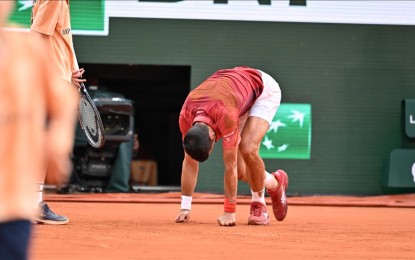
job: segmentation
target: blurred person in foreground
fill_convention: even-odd
[[[265,200],[265,187],[271,197],[274,215],[278,221],[283,221],[287,213],[287,204],[285,192],[288,186],[288,175],[282,170],[278,170],[272,173],[266,173],[264,163],[259,154],[259,147],[280,104],[281,98],[281,91],[277,82],[269,75],[262,71],[248,67],[237,67],[230,69],[223,69],[216,72],[189,93],[180,113],[179,124],[182,135],[185,155],[182,167],[181,186],[182,199],[180,212],[176,219],[177,223],[189,222],[193,191],[196,186],[200,162],[207,160],[213,148],[214,143],[222,138],[223,159],[225,171],[224,176],[224,212],[217,220],[220,226],[236,226],[236,218],[235,214],[238,179],[249,183],[252,195],[248,224],[255,225],[265,225],[270,223]]]
[[[33,38],[39,41],[41,45],[39,48],[48,51],[51,57],[50,62],[50,67],[56,67],[55,74],[59,79],[64,80],[74,88],[79,87],[80,82],[85,82],[85,79],[81,79],[85,69],[79,69],[74,49],[72,35],[70,16],[69,0],[35,0],[32,9],[32,22],[30,32]],[[67,217],[54,213],[44,201],[43,197],[44,177],[47,171],[51,171],[51,169],[47,169],[42,177],[37,180],[38,190],[37,202],[41,210],[39,215],[35,218],[36,222],[44,224],[65,224],[69,221]]]
[[[72,167],[70,157],[73,145],[76,118],[76,109],[79,97],[78,92],[67,83],[54,77],[54,68],[51,64],[47,50],[41,48],[29,39],[29,34],[6,29],[14,26],[7,24],[7,19],[14,7],[14,1],[0,1],[0,127],[1,131],[0,138],[0,259],[27,259],[32,227],[31,223],[38,212],[35,182],[43,176],[46,168],[50,169],[47,177],[47,181],[54,184],[60,184],[65,182],[69,176]]]

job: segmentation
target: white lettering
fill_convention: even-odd
[[[415,120],[413,119],[413,115],[410,115],[409,120],[410,125],[411,124],[415,124]]]
[[[412,166],[412,173],[414,184],[415,182],[415,162]]]
[[[227,138],[231,136],[236,132],[234,131],[232,131],[232,132],[228,134],[223,136],[225,138]]]

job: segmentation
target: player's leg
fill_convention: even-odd
[[[40,175],[38,178],[36,184],[35,182],[36,188],[36,199],[37,205],[39,208],[39,214],[35,217],[34,221],[35,223],[46,224],[65,224],[69,221],[67,217],[59,215],[52,211],[47,204],[43,199],[44,188],[45,178],[46,180],[47,169],[45,168],[44,172],[41,177]],[[48,120],[45,124],[47,125],[49,124]]]
[[[34,221],[37,223],[44,224],[53,224],[57,225],[61,224],[65,224],[69,221],[67,217],[59,215],[52,211],[49,207],[47,203],[43,200],[44,184],[44,178],[42,180],[36,183],[37,195],[37,201],[39,209],[39,214],[36,216]],[[46,171],[45,170],[45,175],[41,177],[43,177],[47,176],[46,175]]]
[[[267,215],[266,210],[265,195],[263,187],[260,192],[251,190],[252,196],[251,217],[247,220],[251,224],[267,224],[270,220],[264,215]],[[243,181],[248,182],[247,171],[246,163],[240,149],[238,149],[237,161],[238,179]],[[279,186],[274,176],[264,170],[265,176],[265,188],[270,189],[274,189]],[[239,132],[241,133],[244,128],[249,115],[251,111],[249,111],[239,119]],[[243,140],[251,140],[249,135],[246,139]],[[256,150],[258,154],[259,144]],[[244,145],[244,142],[241,144]]]
[[[238,162],[237,166],[238,170],[238,180],[245,181],[243,182],[248,182],[248,180],[246,174],[246,164],[242,156],[238,150]],[[277,188],[278,188],[278,182],[273,173],[269,173],[269,172],[265,170],[265,174],[264,185],[267,190],[273,190]]]
[[[238,176],[238,180],[245,181],[243,182],[248,182],[248,180],[246,174],[246,164],[238,148],[237,162]],[[266,171],[265,172],[265,188],[269,189],[273,189],[277,187],[278,185],[274,176]],[[240,116],[239,123],[239,133],[241,133],[245,125],[249,115],[251,111],[248,111],[248,112],[241,117]]]
[[[266,207],[265,200],[265,186],[264,182],[265,178],[265,167],[263,161],[259,155],[259,147],[262,139],[269,127],[269,123],[265,120],[261,118],[253,116],[250,116],[247,120],[241,134],[241,140],[238,151],[240,160],[237,167],[241,167],[240,172],[244,168],[245,175],[251,189],[252,194],[251,213],[247,223],[252,224],[269,224],[269,218]]]
[[[265,171],[265,167],[263,161],[259,155],[259,147],[262,140],[269,127],[268,122],[261,118],[253,116],[248,118],[248,119],[242,131],[241,136],[241,141],[239,145],[239,154],[242,160],[245,168],[246,177],[250,186],[252,190],[256,192],[260,192],[264,187]]]
[[[261,73],[264,86],[263,92],[253,105],[250,112],[250,116],[256,116],[266,120],[270,125],[280,104],[281,98],[281,91],[278,84],[271,76],[264,72],[260,71]],[[272,201],[273,209],[274,214],[277,220],[282,221],[286,216],[288,207],[285,192],[288,186],[288,175],[282,170],[278,170],[270,174],[266,174],[265,185]]]

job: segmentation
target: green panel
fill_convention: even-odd
[[[264,159],[267,171],[272,171],[281,168],[287,171],[290,178],[288,194],[336,194],[370,195],[383,193],[382,179],[391,151],[402,147],[402,100],[415,98],[415,26],[392,26],[370,25],[290,23],[149,19],[111,18],[110,35],[106,37],[75,36],[75,46],[80,62],[93,63],[168,65],[191,65],[191,84],[194,88],[216,70],[239,65],[246,65],[258,68],[268,73],[277,80],[282,90],[282,104],[310,104],[312,108],[312,126],[310,160]],[[211,158],[201,166],[197,191],[223,192],[223,177],[222,154],[218,144]],[[244,185],[239,192],[248,192]]]
[[[268,131],[261,143],[260,150],[260,157],[268,159],[310,159],[311,141],[311,105],[307,104],[281,104],[271,123]]]
[[[89,1],[75,0],[77,1],[72,0],[70,5],[71,11],[71,25],[73,30],[90,32],[93,31],[103,32],[105,28],[105,23],[107,22],[105,19],[105,0],[87,0]]]
[[[415,188],[415,149],[395,149],[390,153],[389,169],[388,173],[385,179],[385,186],[389,188]]]
[[[405,124],[405,131],[407,136],[411,138],[415,138],[415,99],[406,99],[405,101],[404,99],[404,104],[405,114],[404,112],[405,118],[404,117]]]
[[[105,33],[106,26],[107,20],[105,17],[105,0],[90,0],[86,1],[78,0],[73,0],[70,2],[71,22],[71,27],[75,34],[101,34]],[[15,10],[12,14],[9,20],[15,23],[19,24],[25,28],[30,28],[32,6],[33,0],[26,1],[16,0]]]
[[[16,0],[15,9],[14,11],[9,18],[10,22],[16,23],[24,27],[25,28],[30,28],[31,21],[31,17],[32,5],[33,1],[22,1]]]

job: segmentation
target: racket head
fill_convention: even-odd
[[[84,87],[82,83],[80,90],[80,99],[78,109],[78,113],[80,125],[90,145],[95,148],[99,148],[103,146],[105,142],[105,136],[103,124],[99,113],[94,103],[86,90],[85,85]]]

